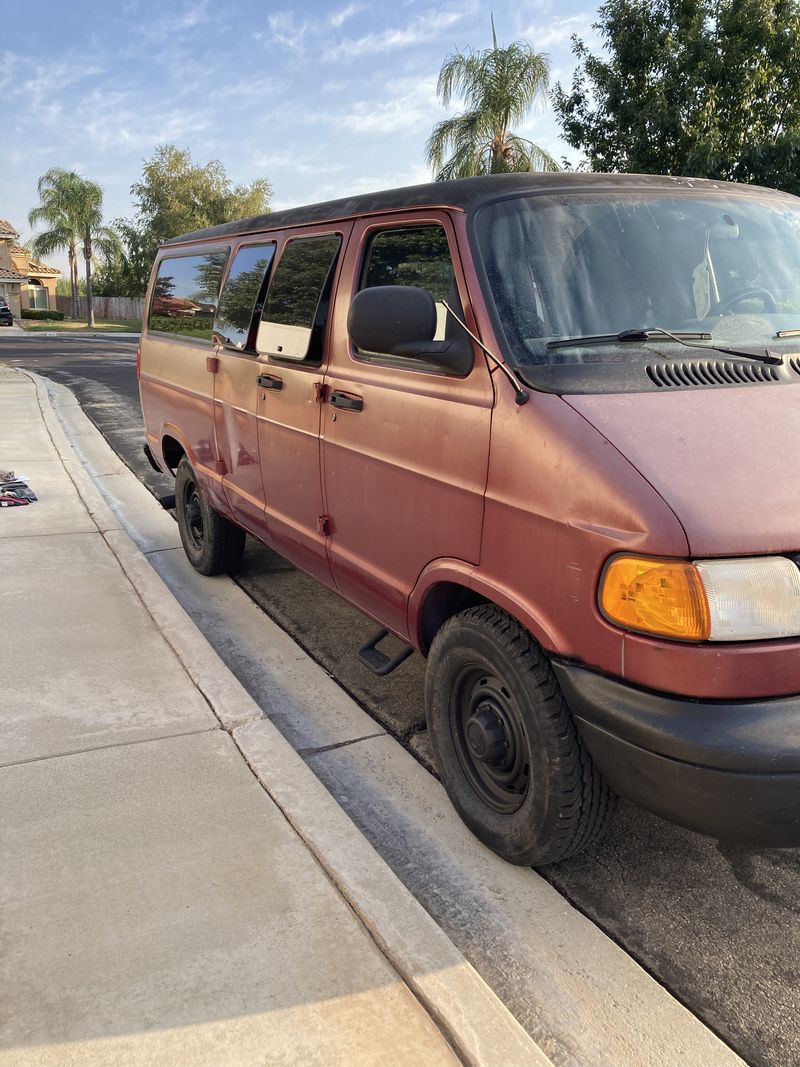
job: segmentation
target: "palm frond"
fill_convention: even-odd
[[[456,96],[465,101],[468,110],[436,124],[426,145],[427,161],[438,177],[497,172],[510,169],[557,170],[554,160],[545,151],[511,132],[511,127],[524,121],[531,109],[546,101],[549,87],[550,61],[546,55],[538,53],[526,42],[515,42],[502,49],[498,45],[492,16],[492,48],[477,51],[455,52],[446,56],[439,74],[437,92],[442,104],[447,107]]]

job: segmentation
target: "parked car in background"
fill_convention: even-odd
[[[152,275],[138,361],[147,453],[156,469],[176,474],[177,515],[186,556],[205,575],[236,568],[248,532],[342,595],[382,627],[358,658],[379,675],[400,664],[379,649],[387,630],[427,658],[425,703],[440,778],[465,821],[488,846],[516,864],[545,864],[575,853],[601,834],[618,791],[666,818],[717,837],[768,845],[800,845],[800,504],[795,465],[800,446],[800,199],[780,192],[713,181],[651,176],[559,173],[497,176],[435,183],[270,214],[178,237],[160,248]]]
[[[0,325],[9,326],[13,325],[13,319],[11,311],[7,303],[4,299],[0,298]]]

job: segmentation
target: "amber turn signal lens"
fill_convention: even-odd
[[[608,566],[604,575],[600,592],[600,608],[609,620],[627,629],[683,640],[698,641],[709,640],[710,624],[707,598],[698,570],[690,562],[636,557],[616,557]]]

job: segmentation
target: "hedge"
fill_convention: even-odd
[[[21,313],[22,319],[31,319],[59,321],[64,319],[64,313],[56,310],[22,308]]]
[[[198,339],[211,339],[212,335],[213,320],[209,317],[197,318],[198,319],[151,315],[149,322],[149,329],[154,331],[174,333]]]

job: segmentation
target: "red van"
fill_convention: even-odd
[[[150,462],[176,477],[177,514],[186,555],[204,575],[235,569],[248,532],[346,598],[382,628],[359,658],[379,674],[398,665],[378,647],[388,631],[427,658],[425,707],[441,778],[462,818],[485,843],[512,863],[543,864],[565,858],[596,838],[609,818],[617,792],[684,826],[722,838],[765,845],[800,845],[800,488],[795,464],[800,447],[800,200],[772,190],[687,178],[563,173],[496,176],[430,184],[284,211],[186,235],[163,245],[154,264],[141,342],[140,388]]]

